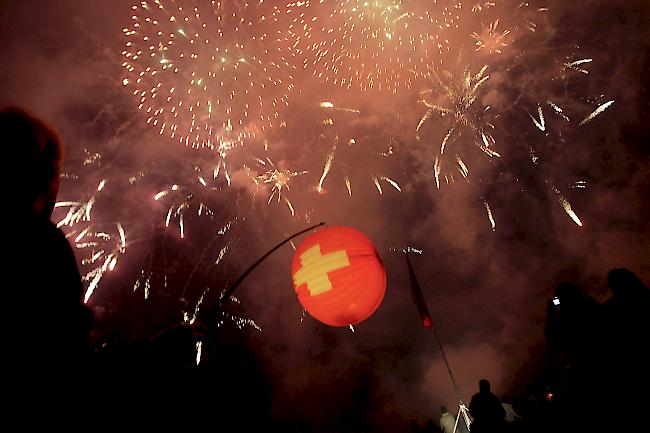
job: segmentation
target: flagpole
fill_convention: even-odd
[[[459,415],[462,415],[469,431],[470,426],[470,422],[466,407],[460,394],[460,392],[438,333],[427,306],[411,262],[409,257],[410,247],[403,249],[406,258],[412,290],[412,294],[425,328],[432,330],[441,354],[459,403]],[[456,431],[456,426],[459,420],[457,416],[454,432]]]

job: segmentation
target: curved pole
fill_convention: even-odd
[[[294,234],[282,241],[270,250],[255,262],[230,286],[223,294],[215,305],[207,310],[206,314],[209,313],[213,313],[221,307],[223,300],[228,299],[238,287],[245,278],[263,261],[274,252],[282,246],[296,237],[318,227],[325,225],[325,222],[320,223],[312,226]],[[185,323],[177,324],[167,327],[160,331],[150,338],[150,341],[153,341],[171,330],[179,328],[183,328],[189,326]]]
[[[298,236],[316,228],[326,224],[323,222],[312,226],[294,234],[282,241],[270,250],[255,262],[223,293],[216,305],[209,310],[211,314],[214,310],[219,308],[223,301],[229,298],[235,291],[244,279],[262,262],[275,251],[291,240]]]
[[[226,299],[230,297],[244,279],[263,261],[275,251],[288,242],[300,235],[316,228],[324,225],[326,223],[322,222],[292,235],[281,242],[270,250],[263,256],[254,263],[232,284],[224,293],[221,299]]]

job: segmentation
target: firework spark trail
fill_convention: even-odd
[[[570,122],[570,118],[565,114],[561,107],[560,107],[550,100],[546,102],[552,107],[556,114],[563,118],[566,122]]]
[[[459,170],[461,174],[464,178],[467,178],[469,174],[469,171],[466,165],[462,159],[461,160],[460,156],[456,155],[456,159],[459,167]]]
[[[557,188],[553,187],[553,189],[558,196],[558,200],[561,205],[567,214],[578,226],[582,227],[583,225],[581,221],[577,215],[573,210],[570,203],[566,198]]]
[[[154,196],[154,201],[161,201],[165,198],[171,198],[172,202],[167,211],[165,222],[165,226],[169,227],[172,221],[177,219],[179,226],[179,233],[181,238],[185,238],[185,215],[188,209],[192,208],[192,206],[197,206],[196,212],[198,216],[213,216],[215,212],[205,203],[213,191],[217,191],[219,189],[209,184],[207,179],[197,174],[196,181],[201,187],[193,192],[184,193],[178,184],[174,184],[169,188],[158,192]],[[216,180],[218,176],[214,174],[212,180]],[[184,190],[191,189],[191,186],[187,186]],[[194,170],[198,170],[197,166]]]
[[[416,128],[416,132],[419,132],[421,128],[429,119],[433,113],[435,111],[431,110],[427,110],[427,111],[422,117],[418,123],[417,127]]]
[[[146,301],[149,297],[149,295],[151,288],[151,280],[152,274],[150,271],[145,277],[145,272],[146,271],[142,270],[139,278],[137,278],[134,284],[132,289],[134,293],[138,291],[142,284],[144,291],[144,298]]]
[[[534,117],[531,115],[529,115],[535,125],[540,131],[544,132],[546,129],[545,121],[542,108],[539,104],[538,107],[538,112],[539,120]]]
[[[372,179],[380,195],[384,194],[383,193],[381,186],[377,178],[373,176]]]
[[[321,193],[323,192],[323,183],[329,172],[331,168],[335,155],[337,142],[339,140],[335,140],[334,144],[332,148],[327,157],[324,167],[317,189],[318,192]],[[348,186],[348,190],[351,197],[351,191],[349,181],[346,177],[347,181],[346,183]]]
[[[225,160],[220,160],[213,170],[213,179],[218,179],[219,177],[220,171],[223,169],[225,179],[226,179],[228,186],[232,185],[231,184],[231,178],[229,173],[227,169]]]
[[[371,178],[377,189],[380,195],[383,195],[383,191],[380,182],[380,180],[386,182],[394,188],[399,192],[401,192],[401,189],[398,183],[391,179],[385,176],[371,176]],[[348,189],[350,193],[351,194],[350,190]],[[346,182],[346,184],[350,184],[348,183]]]
[[[579,125],[581,126],[592,121],[593,119],[602,113],[606,110],[612,105],[613,105],[615,101],[611,100],[605,103],[604,103],[599,106],[590,114],[584,119],[581,121]]]
[[[186,324],[192,325],[195,323],[200,312],[200,308],[203,302],[205,295],[208,293],[209,289],[206,289],[201,295],[195,305],[193,313],[191,317],[185,310],[183,313],[183,319]],[[192,275],[187,279],[191,279]]]
[[[224,258],[232,245],[232,241],[225,238],[239,218],[236,217],[226,222],[216,233],[216,236],[209,241],[202,250],[196,260],[196,264],[188,275],[181,294],[181,298],[187,298],[187,290],[193,280],[196,273],[204,270],[208,267],[216,272],[223,263]],[[188,301],[186,306],[183,310],[183,323],[190,325],[195,325],[199,317],[203,303],[212,289],[212,285],[208,285],[203,290],[198,298],[191,308],[192,302]],[[253,320],[233,315],[221,310],[220,312],[221,316],[220,325],[226,319],[231,321],[241,329],[245,326],[251,326],[258,330],[261,330]],[[207,258],[214,252],[216,244],[220,242],[226,242],[219,250],[216,259]],[[230,297],[231,301],[235,303],[239,303],[236,297]],[[212,265],[205,265],[213,261]]]
[[[283,197],[284,200],[288,207],[290,211],[292,216],[295,216],[295,210],[291,202],[285,197]]]
[[[196,344],[196,355],[195,362],[197,366],[199,365],[201,361],[202,351],[202,341],[197,341]]]
[[[436,184],[436,186],[439,190],[440,186],[440,179],[441,167],[440,158],[438,155],[435,159],[434,164],[434,173]]]
[[[68,207],[69,209],[64,218],[63,218],[55,225],[59,228],[65,225],[72,226],[80,222],[89,222],[91,219],[91,212],[97,199],[98,193],[102,191],[107,183],[106,178],[100,181],[98,186],[90,198],[84,201],[64,201],[55,203],[55,208]]]
[[[229,246],[227,245],[220,250],[217,258],[214,264],[217,265],[221,262],[227,252],[228,252]]]
[[[234,140],[224,140],[220,140],[217,148],[218,158],[217,164],[215,166],[212,174],[214,180],[218,179],[221,172],[223,173],[229,187],[231,184],[231,179],[229,171],[226,162],[227,158],[231,151],[237,147],[239,143]]]
[[[154,0],[140,2],[132,7],[131,25],[123,30],[126,40],[122,65],[126,73],[123,84],[131,89],[147,119],[160,133],[191,147],[216,149],[222,156],[234,145],[241,144],[258,133],[274,126],[293,89],[293,74],[296,66],[290,66],[288,46],[278,23],[283,13],[269,2],[244,3],[191,0]]]
[[[590,63],[594,60],[590,58],[587,58],[565,63],[564,66],[567,69],[571,69],[580,72],[584,74],[589,74],[588,70],[583,69],[581,65],[588,64],[586,63]]]
[[[68,237],[74,237],[74,245],[83,255],[86,251],[88,256],[81,260],[81,270],[91,267],[82,277],[82,281],[88,283],[84,296],[84,303],[88,302],[95,291],[106,272],[114,270],[117,264],[119,256],[126,254],[126,234],[122,225],[118,222],[115,226],[118,233],[112,235],[104,231],[95,231],[91,225],[85,228],[78,233],[73,231],[68,234]]]
[[[488,202],[483,197],[483,202],[486,209],[487,215],[491,225],[492,231],[496,231],[496,224],[490,207]]]
[[[380,176],[379,179],[384,181],[388,183],[392,186],[399,192],[401,192],[402,191],[398,183],[392,179],[389,178],[385,176]]]
[[[116,233],[110,234],[105,231],[96,231],[91,222],[92,211],[98,199],[100,192],[104,190],[108,179],[102,179],[88,200],[64,201],[55,203],[55,208],[69,208],[64,217],[57,222],[56,226],[59,228],[65,226],[71,228],[67,231],[66,238],[73,238],[73,244],[83,257],[80,262],[80,268],[83,274],[82,281],[87,284],[84,296],[84,304],[89,301],[107,271],[114,271],[119,257],[126,253],[126,233],[121,223],[115,223]],[[84,160],[84,165],[91,164],[100,158],[96,153],[92,158]],[[87,224],[82,229],[76,226]]]
[[[359,114],[361,110],[345,107],[341,107],[335,106],[332,102],[324,101],[318,105],[322,108],[329,108],[333,110],[340,111],[355,113]]]
[[[315,189],[319,193],[325,193],[324,183],[330,174],[334,166],[336,160],[338,166],[344,165],[345,159],[350,157],[350,152],[359,152],[362,145],[357,143],[357,140],[353,137],[348,138],[351,131],[345,129],[345,122],[339,119],[350,119],[344,114],[356,115],[361,114],[361,110],[345,107],[337,110],[345,113],[335,121],[332,117],[327,117],[325,122],[320,122],[335,132],[331,149],[327,154],[319,182]],[[382,181],[387,183],[401,193],[401,188],[395,180],[388,177],[383,174],[375,172],[368,175],[380,195],[383,195],[383,190],[381,186]],[[363,155],[366,157],[372,155],[384,159],[393,157],[393,143],[395,139],[390,138],[387,150],[376,152],[371,149]],[[343,178],[349,196],[352,197],[352,183],[350,177],[342,166]],[[337,109],[332,102],[320,102],[319,107],[324,110]],[[336,156],[342,152],[346,155],[340,158]],[[347,139],[347,146],[341,144],[342,141],[344,144]],[[354,116],[354,120],[360,117]],[[344,125],[340,129],[339,125]]]

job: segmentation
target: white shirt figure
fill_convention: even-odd
[[[511,423],[515,422],[515,420],[520,419],[521,419],[521,416],[514,410],[513,406],[509,403],[503,402],[502,405],[505,411],[505,418],[504,418],[507,423]]]
[[[440,420],[440,426],[443,432],[444,433],[454,433],[454,427],[456,424],[456,416],[445,410],[442,414]],[[458,425],[456,427],[456,433],[468,433],[464,420],[462,418],[458,421]]]

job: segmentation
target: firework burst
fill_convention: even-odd
[[[277,23],[279,12],[277,8],[262,1],[248,3],[242,2],[154,0],[149,2],[143,1],[133,7],[132,24],[123,30],[127,40],[123,65],[127,75],[122,82],[131,89],[147,119],[160,132],[190,147],[216,149],[222,154],[234,146],[275,125],[282,107],[287,106],[289,94],[293,87],[293,68],[285,58]]]
[[[362,0],[343,0],[336,2],[324,2],[306,1],[288,3],[287,10],[294,18],[289,28],[294,50],[297,56],[302,56],[304,69],[313,69],[313,74],[322,79],[348,89],[357,88],[363,90],[377,89],[395,93],[402,88],[410,88],[418,77],[422,77],[430,63],[440,64],[451,46],[449,34],[458,29],[462,4],[458,1],[435,0],[429,3],[397,0],[368,1]]]
[[[255,158],[256,166],[257,170],[253,171],[249,169],[247,171],[256,186],[266,189],[271,189],[267,203],[270,204],[275,198],[278,203],[284,201],[290,211],[292,216],[295,216],[295,210],[293,205],[286,195],[286,191],[290,191],[290,183],[296,177],[308,173],[307,171],[294,171],[287,169],[278,168],[270,158],[266,157],[265,159]]]
[[[421,92],[421,102],[427,109],[418,124],[416,130],[418,134],[416,138],[421,141],[425,126],[434,119],[445,122],[444,135],[440,142],[433,165],[436,187],[440,188],[441,176],[448,182],[455,180],[452,172],[457,171],[465,180],[469,174],[469,169],[462,155],[467,143],[471,143],[474,147],[479,149],[490,158],[502,156],[494,148],[495,140],[492,134],[494,126],[490,118],[490,106],[484,106],[480,101],[479,96],[482,86],[491,78],[487,74],[488,66],[484,65],[477,73],[471,73],[466,68],[460,77],[454,75],[449,72],[445,72],[441,75],[433,71],[437,86]]]
[[[496,53],[501,54],[503,49],[508,46],[508,37],[511,32],[509,29],[502,30],[498,30],[499,21],[498,19],[486,26],[483,26],[483,30],[479,33],[474,32],[471,36],[475,40],[476,52],[481,50],[486,51],[490,54]]]

